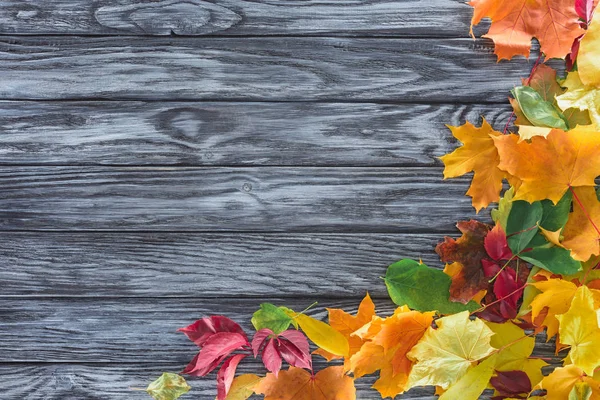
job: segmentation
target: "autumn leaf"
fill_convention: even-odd
[[[236,333],[246,336],[243,330],[235,321],[223,316],[217,315],[208,317],[198,320],[186,327],[176,330],[183,333],[193,342],[201,348],[209,338],[216,333],[221,332],[229,332]]]
[[[349,344],[348,340],[344,335],[325,323],[301,313],[299,314],[292,314],[292,317],[309,339],[319,347],[332,354],[340,356],[347,356],[349,353]]]
[[[184,394],[188,392],[191,388],[187,383],[184,378],[177,374],[165,372],[157,379],[149,384],[146,390],[155,400],[173,400],[177,399]]]
[[[452,152],[440,158],[445,165],[444,172],[444,179],[461,176],[474,170],[473,180],[467,194],[472,197],[473,207],[478,211],[491,203],[499,201],[499,194],[502,188],[502,182],[507,173],[497,168],[499,161],[498,153],[491,136],[499,136],[503,133],[495,131],[487,121],[483,119],[480,129],[468,122],[461,126],[448,126],[454,136],[464,144]]]
[[[535,385],[540,382],[543,376],[540,369],[548,364],[540,359],[534,358],[530,358],[535,346],[535,339],[526,335],[522,329],[510,322],[500,323],[502,324],[487,322],[486,324],[494,334],[491,339],[490,345],[495,348],[500,349],[497,354],[495,369],[501,372],[520,370],[527,374],[531,385]]]
[[[373,386],[384,397],[393,397],[404,392],[409,373],[412,367],[412,362],[407,356],[408,351],[419,341],[432,322],[434,313],[420,313],[401,306],[393,315],[382,320],[378,324],[379,328],[360,349],[350,360],[350,369],[356,378],[380,370],[380,377]]]
[[[303,333],[297,330],[287,330],[277,334],[267,328],[257,331],[251,343],[255,359],[260,352],[264,366],[271,372],[277,376],[282,364],[282,359],[292,366],[302,368],[312,369],[312,361],[309,348],[309,343]]]
[[[466,374],[440,396],[439,400],[452,400],[456,399],[467,400],[477,400],[486,388],[494,372],[494,366],[496,362],[496,355],[491,356],[476,366],[468,370]]]
[[[546,400],[562,400],[569,399],[569,395],[573,388],[577,383],[584,382],[590,387],[595,398],[600,398],[600,383],[595,380],[591,377],[585,375],[584,371],[574,365],[567,365],[567,366],[557,368],[544,378],[538,387],[540,389],[546,390]]]
[[[239,362],[248,355],[242,354],[235,354],[224,361],[224,362],[217,375],[217,400],[225,400],[232,384]]]
[[[530,144],[524,141],[519,142],[517,135],[505,135],[493,138],[500,155],[500,168],[522,180],[521,186],[516,190],[514,200],[526,200],[531,203],[538,200],[549,199],[556,204],[563,196],[570,187],[589,186],[595,186],[595,179],[600,173],[600,135],[589,127],[579,126],[568,132],[560,130],[553,130],[547,138],[539,137],[532,137]]]
[[[600,23],[597,19],[593,20],[580,43],[579,53],[577,59],[577,64],[581,80],[584,85],[593,86],[599,88],[600,86]],[[588,5],[587,10],[583,11],[589,16],[586,18],[590,18],[592,5]]]
[[[552,102],[546,100],[533,88],[526,86],[514,87],[511,92],[518,103],[520,110],[524,115],[534,126],[538,127],[557,128],[565,131],[569,129],[563,115],[553,106]]]
[[[289,316],[288,309],[284,307],[278,307],[270,303],[262,303],[259,310],[254,313],[251,321],[256,330],[258,331],[262,329],[269,329],[276,334],[278,334],[288,329],[293,322],[293,319]]]
[[[356,317],[340,309],[336,309],[328,308],[329,318],[329,325],[347,338],[349,345],[349,352],[344,361],[346,369],[348,371],[350,357],[359,351],[364,342],[362,338],[353,333],[369,323],[375,315],[375,306],[368,292],[361,302]],[[326,352],[322,349],[319,349],[314,353],[324,356],[328,361],[337,357],[333,354]]]
[[[581,81],[581,76],[582,70],[577,71],[572,71],[568,73],[567,77],[562,84],[567,89],[566,92],[556,98],[558,106],[563,110],[572,109],[587,110],[591,119],[595,124],[596,130],[600,130],[600,88],[597,86],[587,85]]]
[[[600,255],[600,234],[598,230],[600,227],[600,202],[593,187],[582,187],[573,189],[577,200],[573,207],[573,211],[570,215],[563,231],[564,239],[562,243],[567,249],[571,250],[571,255],[575,260],[586,261],[593,255]]]
[[[512,371],[497,371],[495,376],[490,379],[490,383],[494,388],[496,392],[494,393],[504,398],[522,398],[529,394],[532,390],[532,385],[528,376],[525,372],[517,370]]]
[[[481,260],[488,257],[484,243],[484,239],[490,230],[489,226],[480,222],[475,220],[469,221],[461,221],[456,225],[463,235],[457,240],[449,237],[445,237],[444,242],[438,244],[435,249],[441,260],[446,263],[453,262],[458,262],[462,268],[459,273],[452,275],[452,283],[450,287],[450,300],[460,302],[465,304],[470,300],[479,292],[487,288],[489,283],[482,266]]]
[[[234,378],[232,383],[228,394],[225,400],[246,400],[254,394],[254,387],[261,381],[262,377],[252,374],[245,374]]]
[[[449,291],[451,283],[451,278],[443,272],[429,267],[425,264],[421,264],[413,260],[404,259],[389,266],[385,278],[385,282],[390,296],[395,304],[400,306],[407,305],[411,308],[420,311],[437,311],[442,314],[451,314],[466,310],[474,311],[475,309],[479,308],[478,304],[472,301],[466,304],[453,302],[449,300]]]
[[[495,350],[490,344],[491,337],[495,334],[480,320],[469,320],[469,313],[465,311],[460,313],[438,319],[436,322],[438,329],[428,328],[423,337],[408,353],[408,358],[415,361],[408,379],[407,387],[434,385],[446,389],[459,380],[468,370],[474,361],[481,361]]]
[[[491,0],[472,0],[469,4],[474,7],[474,11],[471,26],[476,25],[485,17],[492,18],[492,23],[488,32],[484,37],[492,39],[495,44],[495,53],[499,59],[510,59],[516,55],[529,56],[532,37],[537,38],[540,43],[541,51],[549,58],[563,58],[570,52],[573,41],[584,32],[579,23],[573,0],[541,0],[537,1],[521,0],[507,0],[503,1]]]
[[[560,343],[572,346],[567,356],[572,363],[580,368],[588,375],[593,375],[595,368],[600,366],[600,330],[594,304],[594,297],[592,291],[584,285],[578,288],[573,298],[569,311],[561,315],[556,316],[559,322],[559,327]]]
[[[282,370],[277,377],[269,372],[254,388],[255,393],[265,395],[265,400],[352,400],[356,399],[356,392],[353,379],[345,375],[342,366],[332,366],[319,371],[316,375],[312,376],[308,371],[299,368],[291,367],[287,371]]]

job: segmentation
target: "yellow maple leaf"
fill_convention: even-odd
[[[529,358],[535,346],[535,339],[532,337],[527,337],[522,329],[510,322],[502,323],[498,323],[486,322],[486,324],[494,333],[489,344],[496,349],[500,349],[496,355],[495,369],[499,371],[507,371],[520,370],[525,372],[528,376],[532,385],[533,386],[540,382],[543,376],[540,369],[548,364],[542,360]]]
[[[595,367],[600,366],[600,330],[594,304],[594,299],[592,291],[585,286],[581,286],[577,290],[573,298],[570,308],[566,313],[556,316],[560,324],[559,328],[560,342],[571,346],[568,356],[572,363],[580,368],[588,375],[593,375]]]
[[[563,230],[563,246],[570,250],[573,258],[580,261],[586,261],[593,255],[600,255],[600,236],[597,230],[600,226],[600,202],[597,197],[596,192],[594,187],[584,187],[574,189],[574,194],[578,201],[574,201],[573,210]]]
[[[453,400],[457,399],[466,400],[477,400],[488,385],[490,379],[494,373],[496,362],[496,354],[494,354],[476,366],[467,371],[467,373],[457,381],[454,385],[450,386],[448,390],[441,394],[439,400]]]
[[[436,321],[438,328],[428,328],[423,337],[411,350],[408,354],[408,358],[415,361],[407,382],[407,388],[418,386],[436,385],[446,389],[463,376],[475,361],[481,360],[493,352],[494,348],[490,344],[491,337],[495,334],[479,319],[471,321],[469,317],[469,311],[459,313],[441,318]]]
[[[537,388],[542,389],[547,391],[546,400],[562,400],[569,399],[569,395],[574,386],[580,382],[584,382],[588,384],[592,391],[593,395],[592,399],[596,399],[600,398],[600,383],[587,375],[581,369],[574,365],[568,365],[564,367],[557,368],[551,373],[543,379]]]
[[[598,22],[596,17],[589,26],[587,31],[580,44],[580,48],[577,58],[577,64],[581,79],[584,84],[597,87],[600,87],[600,22]]]
[[[276,378],[275,374],[269,373],[254,387],[255,393],[265,395],[264,400],[356,400],[356,390],[354,384],[354,380],[345,374],[342,366],[333,366],[325,368],[313,376],[307,371],[303,369],[290,366],[289,370],[281,370]]]
[[[455,138],[461,141],[463,145],[452,152],[439,158],[445,163],[444,174],[444,179],[461,176],[469,172],[474,171],[473,179],[467,193],[472,199],[473,207],[478,211],[491,203],[499,201],[499,194],[502,188],[502,181],[507,174],[497,167],[499,160],[498,152],[491,137],[503,134],[494,130],[484,118],[480,129],[469,122],[461,126],[448,126]]]
[[[546,138],[539,136],[534,136],[530,143],[523,141],[519,142],[519,135],[492,136],[500,156],[499,168],[520,179],[522,183],[515,193],[514,199],[532,202],[545,199],[550,199],[556,204],[570,187],[589,186],[595,186],[595,178],[600,175],[600,134],[589,126],[579,126],[567,132],[555,128]]]
[[[233,379],[231,386],[227,395],[226,400],[245,400],[254,394],[254,387],[261,381],[262,377],[252,374],[244,374],[238,376]]]
[[[549,58],[564,58],[570,51],[573,41],[584,32],[578,23],[578,17],[572,0],[539,0],[535,1],[527,0],[472,0],[468,3],[474,7],[474,11],[471,26],[476,25],[485,17],[490,17],[492,21],[489,31],[484,37],[492,39],[495,44],[495,53],[499,59],[509,59],[516,55],[529,56],[532,38],[536,37],[540,43],[541,51]]]
[[[570,71],[562,85],[567,88],[566,92],[556,97],[557,103],[561,110],[566,110],[570,108],[575,108],[581,110],[588,110],[591,119],[595,125],[596,129],[600,129],[600,90],[598,87],[584,84],[581,79],[581,71]]]

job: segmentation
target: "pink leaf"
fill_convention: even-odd
[[[274,332],[268,328],[264,328],[256,332],[256,333],[252,341],[251,346],[253,350],[254,356],[256,358],[260,350],[260,348],[264,342],[269,336],[274,334]]]
[[[312,359],[310,354],[303,352],[291,342],[285,339],[279,340],[279,347],[278,349],[280,354],[287,363],[294,367],[312,369]]]
[[[513,255],[508,245],[506,235],[502,229],[500,225],[496,225],[486,236],[484,240],[484,245],[487,253],[492,259],[497,261],[502,260],[506,260],[510,259]]]
[[[240,334],[245,337],[245,334],[242,328],[232,320],[223,316],[212,316],[201,319],[186,327],[178,329],[179,332],[183,332],[189,339],[199,346],[202,347],[209,338],[216,333],[221,332],[231,332]]]
[[[236,354],[225,361],[219,371],[217,375],[217,400],[225,400],[230,389],[234,378],[237,367],[239,363],[247,355],[241,354]]]
[[[268,342],[263,351],[262,356],[262,360],[265,367],[277,377],[282,365],[282,360],[277,348],[278,339],[272,337]]]
[[[306,354],[310,354],[310,349],[308,341],[305,335],[300,331],[294,329],[290,329],[283,332],[278,335],[288,340],[302,352]]]
[[[183,372],[197,376],[204,376],[213,370],[221,360],[235,350],[241,348],[248,343],[246,337],[239,333],[225,332],[219,332],[214,334],[205,342],[203,347],[195,359],[196,361],[194,366],[190,369],[191,363]]]
[[[587,25],[591,21],[592,15],[594,8],[594,0],[575,0],[575,8],[578,15]]]

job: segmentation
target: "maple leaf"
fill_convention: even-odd
[[[356,392],[353,379],[345,375],[342,366],[333,366],[325,368],[313,376],[306,370],[290,366],[289,371],[282,370],[277,377],[273,373],[268,373],[254,388],[255,393],[265,395],[265,400],[352,400],[356,399]]]
[[[460,379],[472,365],[473,361],[479,361],[491,354],[495,350],[490,344],[491,337],[495,334],[480,320],[469,320],[469,312],[464,312],[441,318],[436,321],[438,328],[428,328],[423,337],[408,353],[408,358],[415,361],[408,379],[407,387],[435,385],[446,389]]]
[[[476,25],[485,17],[489,17],[493,20],[489,30],[485,37],[492,39],[495,44],[495,53],[499,59],[510,59],[517,54],[529,57],[532,37],[537,38],[540,44],[541,50],[548,58],[563,58],[570,52],[573,41],[584,32],[579,23],[573,0],[541,0],[537,1],[523,0],[508,0],[500,2],[496,0],[472,0],[469,4],[474,7],[474,12],[470,27]]]
[[[582,70],[569,72],[562,85],[567,88],[566,92],[556,97],[557,103],[562,110],[572,109],[587,110],[597,130],[600,129],[600,89],[595,86],[587,85],[582,82],[581,76]]]
[[[600,87],[600,22],[593,20],[580,43],[579,53],[577,59],[577,64],[581,80],[586,85]],[[594,5],[587,5],[586,9],[582,11],[588,20],[591,18],[591,10]]]
[[[547,365],[543,360],[535,358],[530,358],[535,346],[535,339],[532,337],[526,337],[525,333],[522,329],[510,322],[500,323],[502,324],[487,322],[486,324],[494,333],[489,344],[495,348],[500,349],[497,354],[495,369],[501,372],[520,370],[527,374],[528,378],[533,386],[540,382],[543,376],[541,370],[541,368]]]
[[[480,222],[475,220],[458,222],[457,227],[462,232],[462,236],[457,240],[449,237],[445,237],[444,242],[438,244],[435,249],[436,253],[440,256],[441,261],[446,262],[457,262],[463,267],[460,271],[452,276],[452,283],[450,287],[450,300],[460,302],[465,304],[470,300],[479,292],[487,288],[489,283],[482,266],[481,260],[488,257],[484,243],[484,239],[490,230],[489,226]]]
[[[234,378],[229,391],[227,395],[226,400],[246,400],[254,394],[254,387],[263,379],[259,376],[251,374],[245,374]]]
[[[520,398],[527,397],[527,394],[532,391],[532,385],[529,378],[525,372],[517,370],[512,371],[497,371],[495,376],[490,379],[490,384],[493,386],[500,398]]]
[[[265,328],[258,331],[253,338],[251,345],[255,358],[257,357],[262,347],[262,357],[263,363],[268,370],[277,376],[282,364],[282,358],[291,365],[295,367],[312,369],[312,363],[308,341],[304,335],[300,331],[294,330],[289,330],[276,334],[269,329]]]
[[[593,375],[595,368],[600,366],[600,330],[594,304],[594,297],[592,291],[584,285],[578,288],[573,298],[569,311],[563,314],[555,316],[559,322],[559,326],[560,342],[571,346],[568,356],[572,363],[580,368],[588,375]]]
[[[422,313],[411,311],[405,307],[399,307],[393,315],[377,322],[378,329],[373,331],[365,337],[365,343],[356,354],[350,358],[350,369],[356,378],[380,370],[380,377],[373,386],[384,397],[393,397],[404,392],[409,373],[412,367],[412,362],[407,356],[408,351],[420,340],[433,321],[433,312]]]
[[[600,135],[589,127],[580,126],[568,132],[556,129],[545,138],[537,136],[532,138],[530,144],[524,141],[519,142],[518,135],[508,135],[493,137],[500,156],[500,168],[519,178],[522,182],[520,187],[516,190],[514,200],[526,200],[531,203],[538,200],[549,199],[556,204],[570,187],[587,186],[594,186],[596,177],[600,174]]]
[[[490,379],[494,373],[494,366],[496,362],[496,355],[493,355],[476,366],[470,369],[454,384],[440,396],[439,400],[453,400],[459,398],[463,400],[477,400],[488,385]]]
[[[495,131],[487,121],[483,119],[481,128],[476,127],[469,122],[461,126],[448,126],[455,138],[461,141],[463,145],[452,152],[440,158],[445,165],[444,172],[444,179],[461,176],[474,170],[473,178],[467,194],[472,197],[472,203],[477,212],[491,203],[499,201],[499,194],[502,188],[502,182],[507,173],[497,168],[499,161],[498,153],[491,136],[499,136],[503,133]]]
[[[157,379],[149,384],[146,390],[155,400],[175,400],[187,392],[192,388],[187,383],[184,378],[177,374],[165,372]]]
[[[563,231],[564,238],[562,243],[567,249],[571,250],[571,255],[575,260],[586,261],[593,255],[600,255],[600,235],[597,229],[600,227],[600,202],[593,187],[574,188],[574,192],[578,201],[575,204]]]
[[[562,400],[569,399],[569,395],[576,384],[581,382],[585,383],[591,388],[594,398],[600,398],[600,383],[591,377],[585,375],[584,371],[574,365],[568,365],[564,367],[557,368],[542,380],[537,388],[546,390],[546,400]]]
[[[371,321],[375,315],[375,306],[368,292],[361,302],[356,317],[340,309],[327,308],[329,316],[329,325],[347,338],[349,345],[349,352],[344,361],[345,366],[347,371],[349,368],[349,363],[350,357],[360,350],[365,341],[361,337],[352,334]],[[319,349],[314,352],[322,356],[329,360],[336,358],[336,356],[321,349]]]

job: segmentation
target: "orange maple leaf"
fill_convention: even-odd
[[[364,339],[369,339],[350,360],[351,370],[356,378],[380,370],[380,376],[373,386],[384,397],[393,397],[405,391],[408,379],[413,363],[406,355],[422,337],[432,322],[434,313],[430,312],[421,313],[416,311],[411,311],[406,307],[399,307],[393,315],[377,322],[379,329],[373,330],[372,335],[367,335]]]
[[[571,251],[571,255],[575,260],[586,261],[593,255],[600,255],[600,236],[598,229],[600,226],[600,204],[594,187],[584,187],[574,189],[575,201],[572,212],[562,233],[564,237],[562,245]]]
[[[356,317],[340,309],[332,309],[328,308],[330,326],[339,332],[347,338],[349,343],[349,355],[345,359],[346,371],[349,367],[349,358],[358,351],[359,351],[364,342],[359,336],[351,334],[370,322],[375,315],[375,306],[368,293],[361,302]],[[322,356],[329,361],[340,358],[322,349],[317,349],[314,353]]]
[[[473,25],[477,25],[484,17],[489,17],[492,21],[489,31],[484,37],[492,39],[495,44],[495,52],[499,60],[510,59],[517,54],[529,57],[532,37],[538,38],[542,52],[549,58],[563,58],[570,53],[571,47],[575,39],[585,32],[579,23],[573,0],[472,0],[469,4],[475,8],[471,23],[471,35]]]
[[[342,366],[333,366],[325,368],[314,375],[303,369],[290,366],[288,371],[284,370],[280,371],[277,377],[272,373],[268,373],[254,388],[255,393],[265,395],[265,400],[356,400],[356,391],[353,379],[345,374]]]
[[[538,200],[549,199],[556,204],[570,187],[589,186],[594,186],[596,177],[600,175],[600,135],[592,126],[579,126],[567,132],[557,129],[553,129],[546,138],[539,136],[532,137],[530,143],[523,141],[519,142],[519,136],[513,134],[493,137],[496,146],[500,157],[499,168],[518,178],[522,181],[515,193],[514,200],[525,200],[531,203]]]
[[[466,194],[472,197],[472,203],[477,212],[482,208],[487,207],[491,202],[498,202],[503,180],[507,174],[498,168],[500,158],[491,136],[502,136],[501,132],[495,131],[484,118],[480,129],[469,122],[461,126],[448,126],[454,136],[464,144],[449,154],[439,157],[445,165],[444,172],[444,179],[461,176],[469,172],[474,171],[473,179],[469,189]]]

